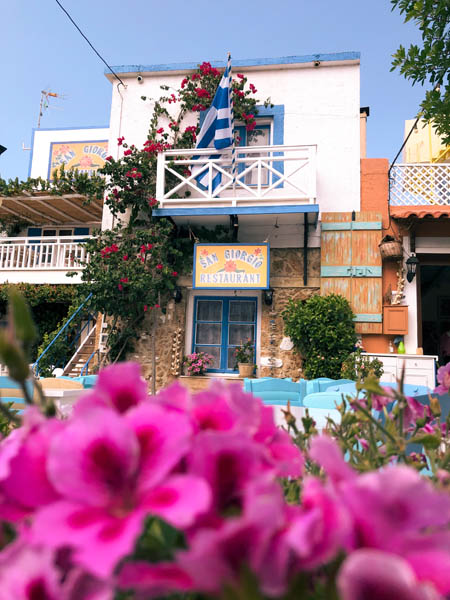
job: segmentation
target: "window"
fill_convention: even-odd
[[[206,352],[214,357],[214,362],[208,371],[215,372],[236,372],[234,355],[236,347],[248,340],[252,340],[254,347],[254,358],[256,354],[256,335],[257,299],[250,297],[196,297],[194,307],[194,323],[192,352]]]
[[[254,130],[250,131],[246,130],[245,126],[237,126],[235,129],[235,134],[237,146],[269,146],[271,142],[271,124],[257,124]],[[255,167],[243,176],[245,185],[257,185],[258,179],[258,169]],[[261,185],[266,186],[269,184],[269,174],[268,170],[263,168],[261,174]],[[238,173],[242,173],[246,168],[250,167],[252,163],[247,164],[240,163],[238,169]],[[254,158],[269,155],[265,152],[263,153],[252,153],[250,156]],[[238,154],[238,158],[244,158],[243,154]]]

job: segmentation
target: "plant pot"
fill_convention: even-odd
[[[400,260],[403,256],[403,250],[402,243],[396,239],[391,241],[382,241],[379,245],[379,247],[382,259],[387,260]]]
[[[253,377],[254,369],[254,365],[250,363],[238,363],[239,375],[242,378],[251,378]]]

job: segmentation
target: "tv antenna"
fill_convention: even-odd
[[[40,128],[41,119],[43,115],[45,110],[47,110],[50,106],[49,102],[49,98],[58,98],[63,99],[65,96],[61,94],[57,94],[57,93],[45,90],[41,90],[41,96],[39,114],[37,128]]]

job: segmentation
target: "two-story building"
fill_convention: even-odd
[[[81,262],[88,260],[84,243],[92,234],[93,230],[101,228],[103,199],[91,199],[88,203],[86,196],[75,189],[67,189],[64,193],[54,194],[47,184],[54,179],[54,173],[63,167],[67,171],[74,169],[89,176],[103,166],[107,155],[109,127],[82,127],[59,129],[33,129],[29,166],[29,186],[19,186],[0,196],[0,222],[2,230],[0,237],[0,284],[28,284],[42,300],[41,305],[31,305],[41,337],[53,329],[66,316],[72,295],[48,286],[69,286],[80,282]],[[71,373],[75,364],[81,369],[83,360],[91,354],[95,334],[90,320],[78,339],[73,340],[73,358],[66,364],[57,364],[65,369],[65,373]],[[84,354],[77,355],[77,349],[82,343]],[[46,285],[48,294],[41,292]],[[69,272],[74,277],[68,278]],[[52,319],[52,302],[54,307]]]
[[[159,206],[154,215],[171,219],[176,225],[213,227],[220,223],[233,229],[236,246],[227,245],[228,254],[220,255],[211,247],[199,249],[193,267],[194,275],[180,277],[178,282],[182,299],[160,318],[165,322],[158,330],[158,386],[163,384],[178,347],[174,341],[182,331],[182,352],[202,350],[214,355],[213,373],[235,374],[233,350],[243,340],[250,339],[254,342],[259,375],[298,376],[300,363],[288,340],[284,338],[281,313],[289,298],[304,299],[323,290],[344,293],[353,303],[358,329],[361,333],[381,332],[381,261],[366,250],[368,237],[375,239],[377,252],[381,225],[376,215],[360,213],[361,121],[364,125],[367,109],[361,114],[359,100],[360,95],[359,52],[342,53],[253,60],[233,61],[233,73],[243,73],[257,89],[259,98],[270,97],[272,107],[260,106],[256,118],[256,134],[247,139],[243,122],[235,124],[240,138],[237,154],[237,175],[234,183],[230,173],[231,155],[228,150],[221,153],[222,184],[217,188],[200,189],[189,170],[173,184],[168,176],[174,164],[189,165],[195,153],[205,172],[215,166],[210,151],[168,150],[159,154],[156,194]],[[197,64],[113,66],[125,85],[118,84],[114,77],[107,75],[113,85],[110,129],[109,152],[115,158],[122,157],[123,150],[116,140],[123,138],[140,148],[146,140],[153,103],[141,100],[161,97],[161,84],[172,90],[178,88],[182,79],[197,68]],[[245,252],[244,257],[261,252],[271,268],[250,283],[243,275],[253,272],[245,266],[239,250]],[[137,343],[136,354],[150,371],[150,338],[145,337]],[[360,264],[365,268],[358,280],[365,292],[360,294],[351,283]],[[198,113],[190,113],[183,122],[183,126],[197,123]],[[347,240],[349,232],[360,251],[353,256]],[[111,227],[114,218],[104,210],[103,228]],[[208,253],[217,259],[217,266],[207,262]],[[321,234],[327,249],[321,256]],[[225,63],[216,62],[212,66],[223,70]],[[227,268],[244,273],[227,273]]]

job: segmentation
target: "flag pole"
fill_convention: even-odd
[[[229,51],[227,59],[229,70],[229,101],[231,117],[231,134],[232,138],[231,155],[231,166],[232,182],[233,192],[236,196],[236,149],[235,144],[234,121],[234,105],[232,83],[231,55],[231,54]]]

